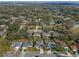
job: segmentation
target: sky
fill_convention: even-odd
[[[63,1],[61,2],[66,1],[68,3],[69,2],[70,4],[70,1],[76,2],[74,3],[79,3],[79,0],[1,0],[0,1],[51,1],[49,2],[54,1]],[[71,2],[71,3],[72,3],[73,2]]]
[[[54,1],[59,3],[63,3],[65,1],[67,3],[78,3],[79,5],[79,0],[0,0],[0,2],[3,1],[28,1],[35,2],[33,1],[39,2],[43,2],[41,1],[45,2],[50,1],[48,2]],[[59,2],[60,1],[62,2]]]
[[[79,1],[79,0],[0,0],[1,1]]]

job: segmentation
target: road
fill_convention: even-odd
[[[4,54],[3,57],[36,57],[34,56],[43,57],[56,57],[55,53],[54,55],[53,52],[50,54],[41,54],[38,52],[26,52],[22,53],[23,52],[19,53],[18,54],[17,56],[11,53]]]
[[[37,56],[42,57],[56,57],[55,53],[54,55],[52,51],[52,54],[41,54],[38,52],[26,52],[22,54],[21,55],[21,56],[26,57],[33,57]],[[23,54],[24,54],[24,55],[23,56]]]

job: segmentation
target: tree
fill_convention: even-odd
[[[32,34],[33,46],[31,47],[35,47],[36,41],[34,39],[34,31]]]
[[[52,40],[54,39],[52,32],[51,32],[49,37],[51,41]]]
[[[0,56],[2,56],[2,55],[3,49],[2,51],[3,45],[3,40],[1,35],[0,38]]]
[[[44,38],[43,38],[43,34],[41,33],[40,33],[42,41],[43,40],[44,46],[45,47],[46,47],[46,43]]]
[[[6,53],[6,51],[10,51],[10,41],[8,41],[2,38],[2,36],[0,36],[0,56],[3,56],[4,53]]]

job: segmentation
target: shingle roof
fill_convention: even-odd
[[[12,47],[14,47],[19,46],[20,48],[20,42],[12,42]]]
[[[35,46],[37,47],[41,47],[39,46],[44,45],[42,41],[37,41]]]
[[[25,47],[32,46],[32,42],[18,42],[20,41],[16,42],[17,41],[13,42],[12,43],[12,47],[16,47],[16,46],[20,47],[20,43],[22,43],[21,47]]]
[[[21,39],[20,38],[19,42],[29,42],[29,40],[25,38]]]
[[[32,46],[32,42],[23,42],[22,47],[25,47]]]

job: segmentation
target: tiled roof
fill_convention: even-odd
[[[19,42],[29,42],[29,39],[23,38],[24,39],[20,39]]]

